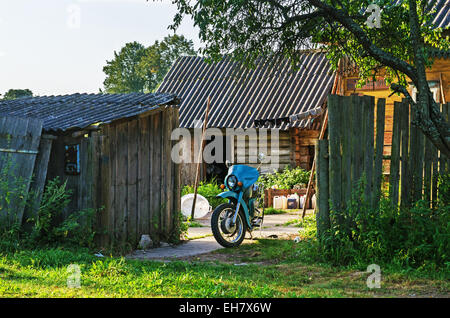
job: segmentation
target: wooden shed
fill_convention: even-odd
[[[41,119],[43,132],[47,138],[42,138],[37,160],[49,161],[43,165],[47,171],[34,171],[45,176],[48,181],[58,176],[63,181],[67,181],[67,186],[72,192],[72,200],[68,209],[64,213],[64,217],[75,211],[91,208],[101,209],[97,219],[98,232],[103,233],[98,239],[102,245],[121,245],[128,244],[134,248],[142,234],[149,234],[154,241],[167,241],[177,232],[178,216],[180,209],[180,167],[171,160],[172,142],[170,138],[171,131],[179,125],[177,98],[171,94],[153,94],[133,93],[131,94],[80,94],[26,98],[0,102],[0,117],[10,116]]]
[[[292,115],[320,109],[325,106],[327,96],[331,91],[335,76],[323,52],[317,51],[306,51],[301,54],[299,70],[293,71],[290,61],[268,58],[260,58],[253,69],[249,69],[227,57],[216,63],[209,63],[202,57],[182,57],[177,60],[160,85],[158,92],[172,92],[182,99],[180,106],[180,127],[192,130],[200,128],[204,118],[207,97],[211,98],[211,107],[208,118],[208,127],[222,130],[226,136],[223,143],[227,154],[226,159],[236,163],[236,153],[245,152],[246,158],[242,163],[253,165],[248,154],[258,152],[251,147],[250,139],[254,138],[269,149],[273,148],[273,139],[264,130],[277,129],[278,143],[274,151],[278,158],[280,170],[287,165],[311,169],[314,153],[314,141],[319,137],[322,115],[290,123],[289,117]],[[193,149],[194,141],[188,141],[183,147],[191,146],[191,163],[183,163],[182,184],[193,184],[195,178],[197,154]],[[215,176],[217,166],[224,167],[223,163],[202,165],[202,178]],[[244,135],[251,128],[256,129],[256,136],[246,136],[246,144],[239,146],[236,135]],[[261,172],[269,172],[272,165],[262,165]],[[241,130],[235,135],[226,135],[229,129]]]

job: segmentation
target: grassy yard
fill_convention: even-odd
[[[366,285],[367,276],[366,266],[340,267],[317,263],[309,258],[308,243],[304,242],[296,243],[290,240],[258,240],[247,242],[237,249],[225,249],[198,257],[172,262],[130,260],[113,257],[98,258],[87,250],[47,249],[0,254],[0,297],[206,297],[372,297],[449,296],[450,288],[448,273],[436,272],[427,274],[395,268],[381,268],[381,289],[370,289]],[[70,274],[67,270],[69,264],[76,264],[80,266],[81,274],[81,288],[67,288],[67,281]]]

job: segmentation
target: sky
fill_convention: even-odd
[[[0,95],[11,89],[30,89],[36,96],[80,93],[98,93],[103,84],[105,76],[102,70],[107,60],[113,59],[114,51],[118,51],[128,42],[136,41],[148,46],[172,33],[168,28],[176,12],[176,6],[169,0],[78,0],[0,0]],[[200,47],[198,33],[190,19],[185,18],[177,32],[192,40],[196,49]]]

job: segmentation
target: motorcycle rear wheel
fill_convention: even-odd
[[[214,236],[217,242],[224,247],[229,248],[236,247],[240,245],[244,239],[247,229],[243,212],[240,210],[237,216],[235,226],[230,226],[231,221],[234,215],[236,208],[234,204],[229,203],[225,203],[218,206],[213,212],[211,218],[211,228]]]

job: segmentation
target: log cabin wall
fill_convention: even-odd
[[[255,167],[259,166],[259,163],[251,162],[250,155],[254,158],[258,155],[258,151],[262,149],[267,149],[266,155],[270,155],[272,144],[271,136],[270,132],[267,132],[267,140],[263,139],[260,139],[259,135],[256,137],[258,148],[256,149],[252,148],[253,143],[249,142],[256,139],[252,136],[245,135],[245,145],[238,144],[238,138],[235,134],[234,138],[233,149],[229,149],[231,144],[230,138],[224,143],[224,147],[228,147],[227,156],[230,160],[232,162],[236,164],[244,164]],[[279,169],[283,169],[286,166],[291,166],[295,165],[292,153],[293,149],[291,143],[291,138],[290,131],[286,130],[278,130],[279,142],[279,147],[277,150],[273,149],[273,154],[279,156]],[[191,163],[181,163],[181,185],[193,185],[195,182],[195,178],[197,166],[198,151],[194,149],[194,137],[191,137],[190,148],[191,146]],[[200,180],[206,180],[206,175],[207,165],[204,161],[200,166]],[[262,173],[274,172],[270,164],[264,164],[259,168]],[[186,150],[189,146],[189,143],[181,140],[182,148]],[[226,135],[226,129],[221,129],[222,133]],[[240,154],[241,161],[238,161],[238,154]],[[191,130],[191,136],[194,136],[192,128]],[[242,133],[242,134],[236,133],[242,136],[246,134]],[[261,133],[257,130],[257,134]]]
[[[47,181],[59,175],[61,181],[67,181],[67,186],[72,192],[72,200],[64,216],[72,212],[88,208],[102,208],[97,217],[97,231],[103,234],[98,238],[100,245],[128,246],[135,249],[142,234],[149,234],[154,242],[169,241],[177,231],[180,206],[180,168],[171,159],[171,152],[174,142],[170,140],[171,131],[179,125],[178,108],[170,107],[129,119],[118,120],[110,124],[102,125],[100,130],[75,138],[70,135],[60,136],[55,140],[50,159]],[[69,174],[65,170],[66,145],[79,145],[79,173]]]
[[[314,158],[314,149],[315,141],[319,138],[320,130],[309,130],[296,128],[292,128],[289,130],[291,141],[291,160],[294,166],[299,167],[306,170],[311,170],[312,165]]]

